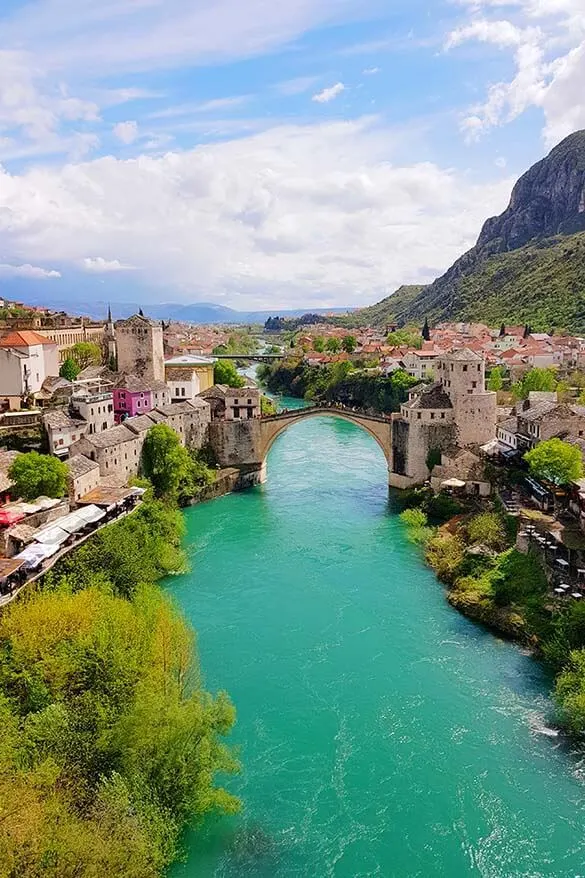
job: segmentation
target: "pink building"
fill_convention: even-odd
[[[153,408],[152,392],[147,382],[132,375],[122,377],[113,392],[115,420],[117,424],[128,418],[147,413]]]

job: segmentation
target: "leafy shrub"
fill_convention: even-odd
[[[504,547],[506,543],[506,533],[500,516],[495,513],[485,512],[475,516],[468,522],[466,530],[468,538],[471,544],[481,544],[493,549],[499,549]]]
[[[426,557],[429,564],[435,571],[439,579],[447,583],[452,583],[455,579],[465,557],[465,546],[463,541],[459,536],[443,531],[438,531],[428,543],[426,549]]]

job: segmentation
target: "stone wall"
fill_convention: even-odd
[[[209,441],[219,465],[223,467],[260,467],[263,462],[261,424],[262,420],[233,421],[229,422],[221,421],[211,422],[209,426]]]

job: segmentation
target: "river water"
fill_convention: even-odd
[[[186,511],[192,573],[169,581],[168,587],[198,632],[202,666],[209,689],[227,688],[238,710],[238,722],[231,739],[239,748],[244,771],[226,783],[245,803],[240,816],[211,820],[185,836],[187,859],[172,870],[173,878],[363,878],[488,876],[494,878],[551,876],[572,878],[585,874],[584,801],[580,759],[547,727],[549,681],[531,658],[464,619],[447,605],[441,586],[410,543],[388,495],[385,459],[373,439],[357,427],[335,418],[315,418],[289,428],[275,443],[268,458],[268,481],[264,487],[214,501]]]

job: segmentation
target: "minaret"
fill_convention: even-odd
[[[107,320],[104,338],[106,347],[108,364],[111,367],[115,365],[117,371],[117,351],[115,327],[113,322],[110,303],[108,306],[108,311]]]

